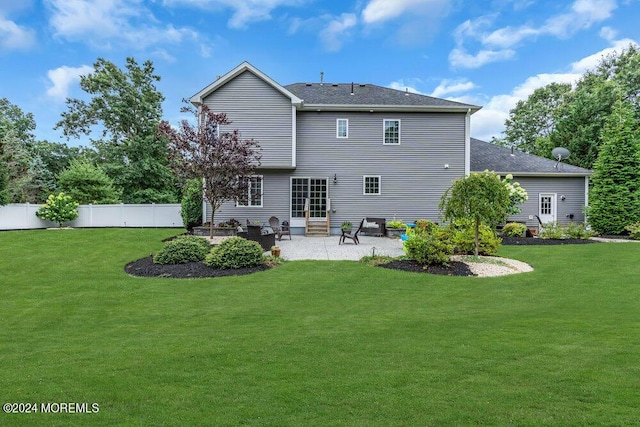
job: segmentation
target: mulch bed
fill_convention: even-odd
[[[209,267],[201,262],[193,262],[182,264],[176,264],[166,265],[154,264],[151,256],[130,263],[125,266],[125,272],[133,276],[146,277],[188,278],[198,278],[217,277],[249,274],[269,269],[269,267],[264,265],[249,268],[233,269],[218,269]]]
[[[468,265],[462,262],[456,261],[452,261],[448,267],[442,266],[428,266],[426,267],[413,260],[405,259],[401,260],[394,260],[386,264],[379,265],[382,266],[380,267],[411,272],[428,273],[433,274],[453,276],[476,276],[471,271]]]

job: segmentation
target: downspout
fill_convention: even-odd
[[[464,172],[465,176],[469,176],[470,174],[470,126],[471,112],[471,108],[469,108],[466,114],[465,121],[465,144],[464,167]]]
[[[297,132],[296,113],[296,109],[295,105],[292,105],[292,142],[291,140],[292,148],[292,153],[291,166],[296,169],[297,161]]]

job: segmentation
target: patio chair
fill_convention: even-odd
[[[288,222],[283,222],[281,226],[278,217],[272,216],[269,220],[269,225],[274,231],[280,242],[283,235],[289,235],[291,241],[291,237],[290,228]]]
[[[360,244],[359,243],[359,240],[358,235],[362,229],[365,221],[364,217],[360,223],[358,228],[354,233],[350,230],[342,230],[342,233],[339,240],[339,244],[340,244],[344,243],[346,238],[353,240],[356,245]]]

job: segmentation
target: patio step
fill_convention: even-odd
[[[327,231],[327,223],[323,221],[321,222],[313,222],[309,221],[305,234],[309,237],[326,237],[330,235]]]

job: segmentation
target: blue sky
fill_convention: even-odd
[[[165,96],[164,117],[175,124],[180,118],[180,102],[246,60],[282,85],[298,82],[318,82],[323,71],[325,83],[370,83],[480,105],[483,109],[472,116],[472,136],[486,140],[500,136],[510,109],[536,89],[553,81],[572,82],[597,64],[602,56],[639,42],[640,0],[586,0],[564,1],[503,0],[483,1],[435,0],[0,0],[0,95],[36,117],[36,138],[65,143],[60,131],[52,129],[66,108],[65,97],[82,98],[78,77],[91,71],[96,58],[102,57],[123,68],[126,56],[134,57],[140,64],[150,58],[162,79],[157,86]],[[69,145],[88,145],[88,141],[71,141]]]

